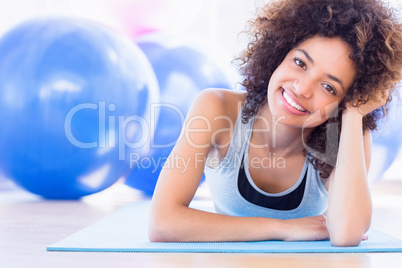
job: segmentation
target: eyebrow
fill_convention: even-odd
[[[298,51],[302,52],[308,60],[310,63],[314,64],[314,62],[312,58],[310,56],[305,50],[301,49],[295,49]]]
[[[345,88],[343,82],[338,78],[330,74],[326,74],[327,77],[336,82],[342,87],[343,91],[345,91]],[[305,50],[301,49],[295,49],[298,51],[302,52],[310,63],[313,64],[314,64],[314,62],[312,58],[310,56]]]
[[[340,84],[341,88],[342,86],[343,91],[346,91],[343,83],[342,80],[341,80],[338,78],[332,75],[328,74],[326,74],[327,77],[333,80],[339,84]]]

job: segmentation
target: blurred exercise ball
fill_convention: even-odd
[[[154,137],[149,154],[143,157],[138,157],[131,162],[135,165],[132,173],[126,180],[126,184],[142,191],[147,195],[152,195],[160,172],[164,165],[168,168],[179,167],[176,165],[184,165],[189,159],[181,159],[179,155],[175,163],[168,163],[164,164],[173,147],[179,137],[184,119],[193,100],[200,91],[208,87],[231,88],[232,84],[229,79],[228,71],[220,61],[215,49],[204,40],[198,37],[187,35],[179,35],[163,33],[157,33],[140,37],[135,41],[148,57],[154,69],[159,83],[161,98],[161,102],[158,106],[154,106],[155,110],[159,111],[159,120],[156,125]]]
[[[139,35],[157,31],[180,31],[189,26],[201,9],[203,2],[202,0],[151,0],[147,1],[141,0],[116,0],[112,1],[108,0],[88,0],[84,1],[78,0],[70,0],[70,4],[73,11],[78,15],[92,19],[100,22],[131,37],[139,36]]]
[[[149,103],[159,101],[159,91],[155,75],[149,62],[141,50],[129,40],[86,20],[61,18],[44,18],[26,22],[13,29],[0,40],[0,113],[2,117],[2,128],[0,134],[0,171],[28,191],[50,199],[74,199],[103,190],[111,185],[130,171],[128,158],[129,154],[139,152],[148,146],[151,134],[146,123],[150,121]]]
[[[378,131],[372,131],[373,140],[371,158],[371,163],[368,177],[369,183],[373,184],[381,179],[384,174],[395,160],[402,145],[402,125],[400,120],[402,117],[402,100],[401,83],[398,88],[394,93],[392,100],[389,104],[389,111],[385,118],[381,119],[378,124]]]

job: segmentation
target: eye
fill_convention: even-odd
[[[335,89],[332,85],[325,83],[324,82],[323,86],[327,91],[334,95],[338,94],[337,93]]]
[[[294,63],[295,61],[296,65],[304,69],[304,70],[306,69],[306,65],[302,60],[298,58],[294,58]]]

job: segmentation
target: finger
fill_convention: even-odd
[[[367,240],[368,240],[368,235],[364,235],[362,238],[362,241]]]

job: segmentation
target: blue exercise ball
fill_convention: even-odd
[[[138,156],[132,161],[133,171],[126,180],[126,184],[134,188],[141,190],[144,194],[149,196],[153,195],[154,189],[161,170],[165,164],[166,160],[180,135],[184,119],[196,95],[205,88],[232,88],[229,72],[230,62],[227,67],[216,53],[217,49],[200,37],[192,35],[183,35],[159,32],[142,36],[135,41],[148,58],[152,65],[156,74],[160,90],[160,103],[154,106],[155,110],[159,111],[159,117],[155,129],[155,135],[148,154]]]
[[[129,155],[148,148],[151,135],[149,125],[151,118],[150,103],[159,101],[159,90],[155,74],[149,62],[143,52],[129,40],[93,22],[81,19],[69,18],[42,18],[25,22],[13,29],[0,39],[0,113],[2,117],[2,129],[0,133],[0,172],[27,190],[49,199],[76,199],[105,189],[130,172]]]
[[[387,115],[378,122],[378,130],[372,131],[373,140],[371,158],[372,157],[368,178],[370,184],[376,183],[382,178],[384,174],[390,167],[398,156],[399,151],[402,146],[402,125],[400,121],[402,117],[402,98],[401,85],[400,83],[393,95],[392,101],[388,104],[389,110]]]

